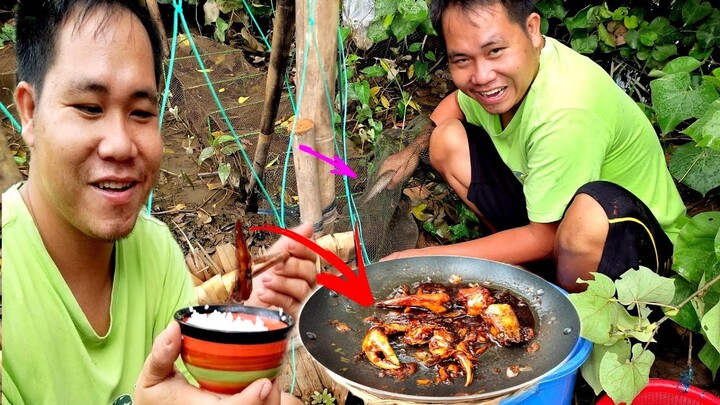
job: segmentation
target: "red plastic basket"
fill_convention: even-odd
[[[650,379],[648,384],[633,401],[631,405],[720,405],[720,398],[714,395],[709,392],[693,386],[690,386],[686,389],[680,382],[671,380],[659,379]],[[615,405],[611,398],[605,395],[595,405]]]

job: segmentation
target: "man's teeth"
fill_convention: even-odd
[[[481,95],[485,97],[490,97],[495,96],[501,93],[505,88],[506,87],[502,87],[490,91],[484,92],[480,92]]]
[[[100,182],[98,185],[99,188],[104,189],[120,190],[128,188],[133,184],[129,182],[111,182],[107,181],[109,182]]]

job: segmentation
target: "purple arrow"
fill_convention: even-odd
[[[323,155],[306,145],[300,144],[299,149],[304,152],[308,153],[315,157],[328,163],[335,167],[335,169],[330,171],[330,173],[348,176],[356,179],[357,175],[350,167],[349,168],[339,156],[335,155],[333,160]]]

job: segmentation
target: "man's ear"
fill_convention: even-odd
[[[528,17],[526,21],[526,29],[533,43],[534,48],[538,50],[542,48],[543,43],[542,39],[542,35],[540,27],[541,25],[541,18],[538,13],[532,12]]]
[[[14,94],[16,106],[20,115],[22,127],[22,136],[26,145],[31,148],[34,146],[33,120],[37,105],[36,104],[36,94],[34,86],[25,81],[21,81],[17,86]]]

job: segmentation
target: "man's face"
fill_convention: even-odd
[[[17,95],[19,108],[23,110],[23,135],[32,152],[29,181],[31,208],[36,216],[74,232],[79,232],[93,239],[109,241],[127,236],[133,228],[140,210],[156,180],[162,155],[162,143],[158,128],[157,88],[155,79],[151,46],[146,31],[138,19],[127,11],[118,12],[98,30],[98,24],[105,11],[94,11],[87,15],[83,25],[75,29],[75,16],[66,21],[57,40],[56,57],[47,73],[39,101],[35,90],[26,83],[19,85]]]
[[[504,7],[498,2],[490,6],[477,8],[467,13],[456,6],[452,6],[443,12],[442,23],[449,60],[449,66],[453,81],[460,90],[481,104],[488,113],[500,115],[503,123],[507,124],[513,116],[537,73],[539,65],[539,54],[544,41],[539,31],[540,19],[536,13],[531,14],[526,23],[522,26],[510,20]]]

